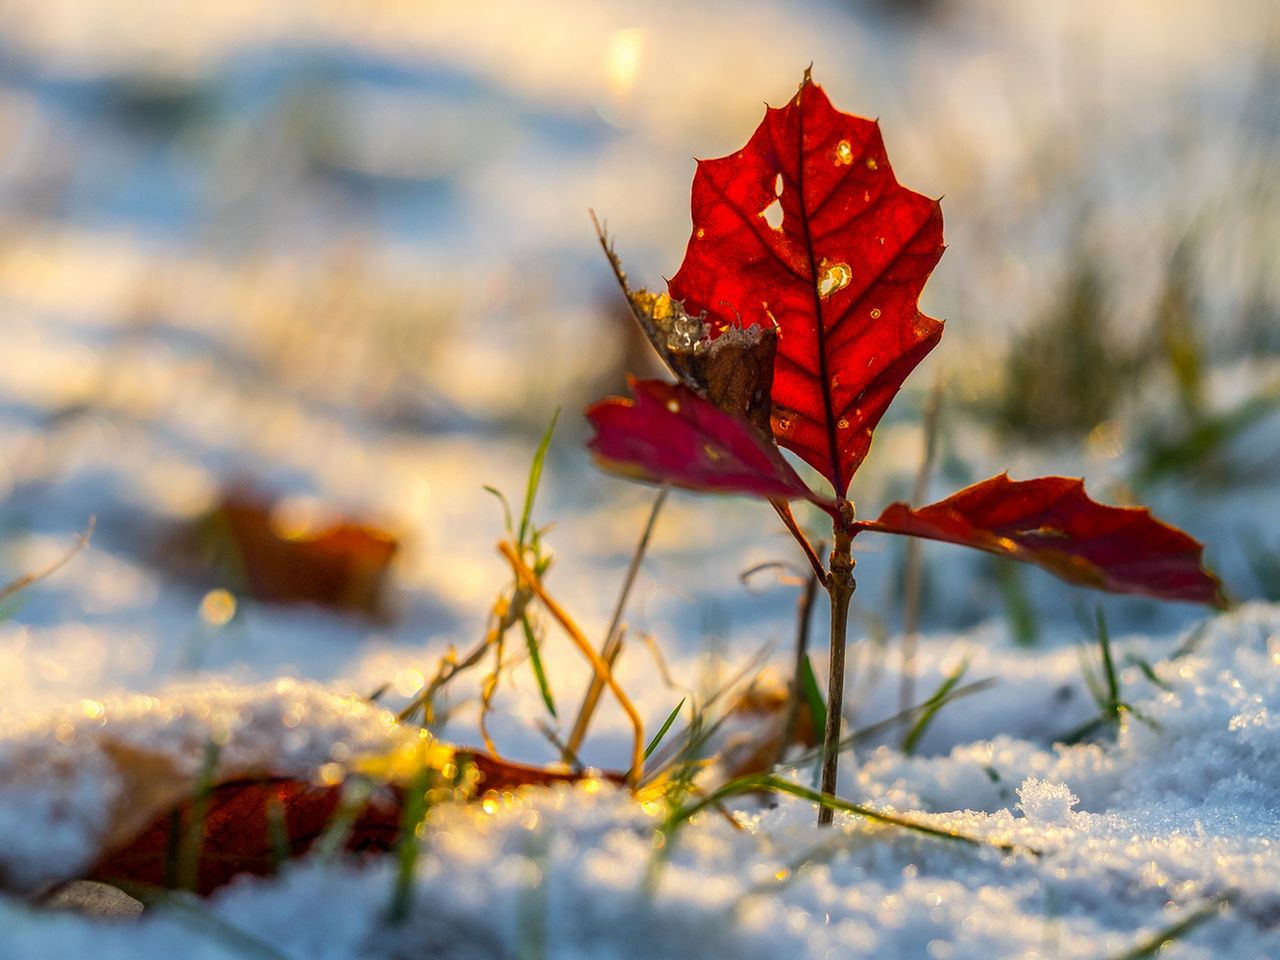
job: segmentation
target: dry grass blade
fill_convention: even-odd
[[[90,517],[86,530],[77,536],[76,542],[59,558],[41,570],[21,576],[0,588],[0,602],[4,601],[22,590],[55,574],[89,544],[96,525],[96,517]]]
[[[656,523],[669,494],[669,488],[663,487],[655,497],[645,526],[634,550],[605,637],[605,643],[601,656],[611,670],[621,651],[622,643],[622,618],[633,585],[648,548]],[[603,683],[598,675],[593,677],[573,725],[567,743],[567,753],[577,754],[580,750],[592,717],[603,692]]]
[[[423,722],[427,727],[433,723],[432,704],[436,695],[459,674],[478,665],[483,659],[489,648],[495,645],[523,616],[530,597],[527,591],[517,590],[509,603],[501,597],[496,601],[491,626],[482,640],[460,661],[451,653],[443,657],[434,677],[398,715],[399,722],[407,722],[421,709],[425,710]]]
[[[506,630],[498,632],[493,644],[494,657],[492,671],[482,680],[478,725],[481,736],[487,750],[495,756],[501,758],[501,754],[497,749],[488,730],[487,720],[500,680],[504,664]],[[503,616],[500,620],[508,619]]]
[[[907,558],[904,579],[904,604],[902,642],[902,672],[900,694],[900,709],[906,710],[914,700],[915,660],[922,600],[923,569],[922,542],[913,537],[906,545]],[[924,409],[922,426],[925,444],[922,459],[913,485],[912,504],[921,504],[925,499],[935,463],[942,394],[941,379],[935,379]]]
[[[532,593],[561,626],[581,653],[587,658],[596,674],[614,694],[634,729],[633,760],[628,778],[629,783],[633,788],[639,781],[643,774],[645,744],[643,721],[635,707],[615,679],[609,666],[592,647],[574,621],[546,592],[537,576],[528,567],[511,544],[505,541],[499,544],[499,549],[511,566],[518,582]]]

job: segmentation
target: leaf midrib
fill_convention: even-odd
[[[847,482],[844,478],[836,429],[834,398],[831,393],[822,298],[818,288],[820,280],[811,237],[805,185],[805,136],[806,100],[803,87],[798,97],[797,176],[796,186],[799,199],[800,226],[803,234],[805,255],[808,261],[810,278],[808,285],[812,300],[819,371],[819,385],[822,396],[832,484],[837,498],[843,500],[847,491]]]

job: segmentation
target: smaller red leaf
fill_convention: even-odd
[[[608,398],[589,407],[585,413],[597,432],[588,445],[602,468],[652,483],[665,483],[700,491],[749,495],[772,499],[807,499],[830,511],[835,506],[811,491],[773,445],[757,433],[746,419],[723,411],[684,385],[629,379],[629,385],[636,399]]]
[[[1063,580],[1113,592],[1222,606],[1226,605],[1219,583],[1202,565],[1203,545],[1184,532],[1153,517],[1147,509],[1103,505],[1087,497],[1082,480],[1056,476],[1013,482],[1006,473],[978,482],[937,503],[914,509],[901,501],[886,508],[877,520],[858,522],[857,529],[921,537],[969,546],[1043,567]]]
[[[353,517],[335,516],[330,520],[309,524],[282,523],[282,503],[247,486],[237,485],[226,491],[210,512],[176,530],[163,546],[161,563],[206,585],[224,585],[263,602],[279,604],[307,604],[384,619],[388,614],[385,594],[392,561],[401,547],[396,535]]]

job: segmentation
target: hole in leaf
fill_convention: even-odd
[[[780,172],[775,175],[774,189],[775,199],[761,211],[761,215],[772,230],[781,230],[783,214],[780,198],[784,189],[784,179]]]
[[[783,215],[782,207],[779,199],[775,199],[772,203],[767,206],[760,214],[772,230],[781,230]]]
[[[841,140],[836,147],[836,157],[835,162],[836,166],[850,165],[853,160],[853,153],[851,145],[848,140]]]
[[[834,264],[824,260],[816,284],[819,295],[824,299],[828,298],[849,284],[852,278],[852,273],[848,264],[842,262]]]

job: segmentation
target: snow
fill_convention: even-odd
[[[1028,820],[1036,821],[1051,825],[1065,826],[1070,824],[1072,809],[1080,801],[1065,784],[1029,777],[1017,788],[1018,800],[1017,807]]]
[[[491,808],[447,804],[431,812],[416,873],[413,907],[405,927],[388,927],[385,918],[395,872],[389,861],[330,865],[296,862],[278,879],[241,879],[202,907],[159,908],[130,925],[35,913],[14,900],[3,903],[5,957],[69,956],[92,936],[97,955],[114,958],[182,948],[193,956],[236,956],[233,936],[213,930],[201,910],[293,957],[397,957],[413,943],[436,942],[447,956],[517,955],[536,914],[549,957],[675,955],[695,942],[706,956],[826,955],[989,957],[1104,957],[1221,896],[1231,904],[1180,943],[1176,956],[1271,956],[1280,944],[1273,920],[1280,905],[1280,822],[1276,815],[1275,715],[1280,709],[1280,606],[1254,605],[1212,621],[1192,652],[1159,667],[1160,679],[1170,687],[1137,700],[1115,743],[1052,747],[1010,735],[1000,711],[969,720],[989,738],[958,745],[947,754],[911,758],[882,746],[858,764],[856,797],[929,823],[1022,848],[1012,853],[929,838],[839,815],[836,838],[814,832],[812,806],[796,800],[742,808],[739,833],[714,813],[703,813],[673,839],[662,863],[653,841],[663,813],[599,782],[522,792]],[[0,847],[6,879],[45,882],[80,870],[118,791],[102,744],[126,745],[190,764],[202,741],[221,729],[228,768],[304,770],[332,758],[388,749],[404,737],[388,711],[312,685],[282,681],[271,685],[175,688],[164,695],[66,711],[6,732],[6,772],[27,766],[21,757],[69,740],[75,762],[49,766],[0,792]],[[31,816],[38,810],[61,813],[56,825]]]
[[[482,483],[519,499],[534,443],[556,407],[564,408],[535,513],[557,558],[546,585],[593,638],[601,634],[653,494],[591,470],[576,409],[620,385],[626,353],[616,290],[585,211],[604,217],[636,286],[673,273],[687,235],[691,157],[725,154],[793,90],[806,63],[839,106],[880,117],[899,180],[944,199],[949,247],[923,307],[950,320],[946,340],[891,410],[854,492],[864,515],[909,491],[920,456],[919,408],[935,373],[948,385],[934,495],[1011,466],[1016,476],[1083,472],[1098,499],[1126,500],[1142,439],[1177,425],[1169,384],[1154,377],[1086,441],[1028,448],[1003,444],[978,416],[1009,336],[1049,309],[1082,246],[1111,283],[1110,317],[1122,338],[1141,338],[1177,241],[1192,234],[1210,409],[1222,411],[1280,384],[1276,357],[1250,352],[1249,310],[1275,308],[1275,125],[1265,3],[1085,3],[953,1],[912,20],[875,3],[493,3],[379,13],[334,0],[197,5],[60,0],[5,8],[0,100],[0,450],[0,582],[55,561],[95,516],[93,546],[0,610],[0,958],[285,957],[755,957],[1100,958],[1119,955],[1182,917],[1207,913],[1161,957],[1280,957],[1280,605],[1245,546],[1274,547],[1280,421],[1274,408],[1228,447],[1233,483],[1162,480],[1136,494],[1202,539],[1240,609],[1209,618],[1199,608],[1093,596],[1030,570],[1022,582],[1039,626],[1035,645],[1019,646],[989,559],[935,544],[923,547],[925,598],[913,684],[920,699],[966,662],[965,682],[996,682],[941,709],[911,757],[899,750],[901,727],[868,738],[843,759],[843,797],[1038,854],[940,840],[839,815],[834,833],[816,833],[812,806],[795,799],[733,801],[738,826],[704,812],[658,852],[654,838],[664,812],[599,783],[523,793],[492,808],[441,805],[430,813],[405,925],[387,922],[396,865],[385,860],[295,861],[276,878],[242,878],[209,899],[147,908],[90,886],[32,897],[82,873],[104,846],[188,790],[212,741],[223,773],[317,776],[417,738],[393,719],[449,648],[469,650],[508,574],[495,550],[502,512]],[[765,561],[799,562],[766,505],[672,496],[631,602],[619,679],[653,731],[680,700],[716,688],[763,647],[779,676],[789,666],[795,587],[739,572]],[[355,513],[401,534],[385,621],[237,600],[230,620],[202,613],[211,586],[176,576],[164,544],[242,478],[297,505]],[[901,544],[859,538],[849,727],[869,726],[900,710]],[[506,755],[536,763],[556,754],[535,726],[547,713],[520,659],[501,683],[489,729]],[[1097,715],[1080,663],[1093,656],[1093,605],[1110,623],[1127,711],[1118,730],[1077,746],[1055,742]],[[565,724],[589,670],[551,625],[542,651]],[[590,764],[626,766],[631,730],[607,697],[583,751]],[[486,666],[454,683],[442,737],[477,742],[475,691]],[[671,681],[639,640],[651,635]]]

